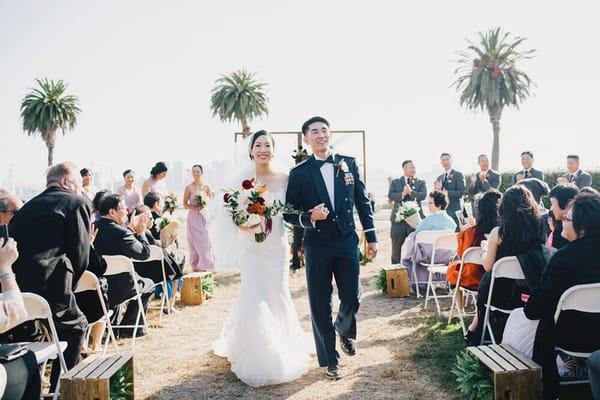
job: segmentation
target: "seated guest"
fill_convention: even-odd
[[[491,271],[496,261],[504,257],[521,255],[533,251],[542,251],[543,243],[539,234],[540,216],[539,208],[530,191],[522,185],[515,185],[508,189],[502,198],[499,210],[499,226],[491,231],[486,251],[484,253],[484,266],[485,272],[480,282],[477,301],[477,314],[470,326],[466,336],[470,345],[476,345],[480,343],[483,326],[478,322],[483,320],[488,297],[491,279]],[[506,309],[512,309],[522,305],[521,294],[525,289],[517,282],[499,277],[494,285],[493,305]],[[499,318],[496,324],[490,316],[495,336],[499,341],[504,325],[504,320]],[[492,317],[501,317],[501,315],[495,315]],[[498,329],[499,335],[495,334]]]
[[[585,193],[598,194],[599,192],[597,190],[592,187],[588,186],[589,187],[585,187],[581,189],[580,188],[580,193]]]
[[[148,192],[144,197],[143,201],[144,205],[150,209],[151,213],[152,219],[155,223],[153,225],[150,229],[151,234],[156,240],[160,240],[160,230],[157,223],[158,219],[161,218],[162,212],[161,198],[158,193],[154,192]]]
[[[41,377],[35,354],[30,350],[11,360],[0,360],[0,376],[5,379],[0,378],[0,394],[3,399],[39,399],[41,390]],[[28,317],[21,294],[11,267],[18,257],[17,244],[12,238],[5,242],[4,238],[0,238],[0,282],[3,297],[0,306],[0,334],[22,322]]]
[[[145,234],[147,239],[150,244],[161,247],[163,254],[163,260],[167,282],[167,288],[168,296],[174,303],[174,296],[177,292],[178,288],[182,286],[183,282],[183,263],[179,264],[172,253],[162,246],[161,241],[154,238],[150,230],[146,230]],[[162,271],[160,262],[156,261],[151,261],[138,266],[134,261],[136,269],[141,276],[151,279],[157,284],[163,281]],[[135,210],[136,215],[144,213],[147,215],[148,221],[147,229],[150,229],[154,224],[149,207],[147,206],[140,206]],[[155,294],[159,295],[162,289],[157,286]],[[171,309],[174,307],[171,303]]]
[[[445,211],[449,199],[444,191],[435,190],[428,195],[427,204],[430,215],[420,222],[415,232],[410,233],[405,243],[406,254],[403,254],[402,263],[409,268],[409,276],[411,283],[414,283],[414,275],[412,271],[413,262],[417,267],[416,272],[418,282],[426,282],[428,277],[428,270],[419,264],[424,263],[431,262],[432,250],[432,245],[422,244],[415,246],[415,241],[417,233],[422,231],[441,230],[455,231],[456,225],[453,219]],[[448,262],[454,255],[449,251],[446,250],[437,252],[435,262],[443,263]]]
[[[133,170],[128,169],[123,172],[124,185],[120,187],[115,192],[123,197],[128,210],[128,214],[131,215],[134,211],[136,207],[142,205],[142,199],[141,190],[135,186],[135,174]]]
[[[546,242],[551,230],[547,221],[547,216],[549,212],[543,205],[542,198],[549,195],[550,189],[548,185],[543,181],[537,178],[528,178],[518,181],[517,184],[524,186],[531,192],[536,203],[538,204],[540,213],[542,219],[542,223],[540,225],[540,234],[544,242]]]
[[[22,291],[36,293],[47,300],[51,308],[59,339],[68,343],[64,353],[67,369],[75,366],[80,356],[84,333],[87,327],[87,320],[77,305],[73,290],[89,263],[90,225],[90,213],[89,202],[81,196],[81,177],[73,163],[59,163],[49,168],[47,175],[47,188],[43,192],[27,202],[14,216],[10,222],[9,231],[18,243],[20,256],[13,266],[19,286]],[[41,340],[41,333],[23,330],[16,326],[13,338],[19,341]],[[60,373],[60,364],[55,359],[51,376],[51,388],[54,389]]]
[[[592,391],[593,398],[597,400],[600,399],[600,350],[593,352],[589,359],[587,361],[589,378]]]
[[[561,184],[572,183],[580,189],[586,187],[590,187],[592,184],[592,178],[590,174],[580,169],[579,155],[567,155],[567,166],[568,172],[564,175],[558,179],[558,183]]]
[[[569,242],[554,254],[543,273],[540,284],[535,287],[524,308],[513,311],[506,328],[507,332],[521,332],[520,337],[535,337],[535,342],[529,340],[525,343],[514,339],[515,335],[509,335],[506,342],[512,345],[541,365],[543,370],[544,398],[555,399],[558,395],[558,377],[557,358],[554,350],[555,344],[576,352],[591,352],[600,349],[600,315],[596,314],[592,315],[571,310],[563,311],[557,325],[553,321],[559,299],[566,290],[574,286],[582,284],[600,283],[600,267],[598,263],[600,256],[600,195],[584,193],[577,196],[563,219],[563,229],[562,234]]]
[[[102,189],[97,192],[92,200],[92,221],[94,222],[100,218],[99,209],[99,205],[100,201],[105,194],[111,193],[110,191],[106,189]]]
[[[525,151],[521,153],[521,163],[524,169],[520,171],[513,176],[512,183],[513,185],[524,179],[531,178],[536,178],[540,180],[540,181],[544,181],[544,175],[542,171],[537,170],[533,167],[534,157],[532,151]]]
[[[22,207],[23,203],[15,196],[7,190],[2,189],[0,192],[0,224],[9,224],[12,218],[18,210]]]
[[[551,211],[555,220],[551,246],[558,250],[569,242],[562,236],[563,227],[562,222],[570,202],[572,201],[579,192],[579,189],[573,184],[568,183],[563,185],[558,185],[553,188],[550,193]]]
[[[427,200],[427,204],[429,211],[429,215],[419,223],[416,229],[417,233],[421,231],[430,230],[456,230],[457,226],[453,218],[452,218],[445,212],[448,204],[448,198],[446,193],[442,191],[436,190],[429,194],[429,199]]]
[[[478,202],[479,210],[476,223],[466,227],[458,233],[457,238],[458,244],[457,253],[459,257],[462,257],[464,251],[471,247],[480,246],[481,241],[485,239],[485,235],[490,233],[492,229],[498,225],[498,205],[502,195],[496,189],[492,189],[479,197]],[[479,287],[479,283],[485,271],[481,265],[468,263],[463,266],[460,285],[467,288],[476,289]],[[461,262],[457,261],[449,265],[446,276],[447,280],[452,286],[456,286]],[[462,309],[462,291],[457,290],[457,303]]]
[[[147,217],[143,214],[134,217],[127,227],[127,209],[121,196],[109,193],[102,197],[99,206],[100,219],[93,223],[98,230],[94,243],[95,248],[103,255],[107,256],[114,255],[122,255],[135,260],[146,260],[150,255],[149,244],[145,236]],[[124,301],[135,295],[135,288],[128,274],[107,275],[108,285],[108,297],[110,305],[114,308]],[[149,279],[136,276],[145,311],[147,307],[149,299],[154,289],[154,283]],[[119,323],[117,316],[117,325],[134,325],[139,310],[137,301],[132,301],[127,304],[127,310]],[[133,329],[119,329],[119,337],[132,336]],[[141,335],[145,333],[138,331]]]

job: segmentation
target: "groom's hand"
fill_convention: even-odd
[[[377,255],[378,251],[378,247],[377,242],[372,242],[367,244],[367,257],[372,260],[373,258],[374,260]]]
[[[329,211],[326,206],[322,203],[313,208],[311,211],[311,217],[310,217],[313,222],[324,220],[327,218]]]

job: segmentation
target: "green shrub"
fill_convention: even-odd
[[[373,281],[375,288],[381,290],[383,294],[387,294],[387,280],[386,271],[382,266],[379,270],[378,274],[374,276]]]
[[[456,376],[456,380],[459,390],[464,397],[469,400],[483,400],[492,399],[493,392],[493,388],[491,372],[487,370],[477,358],[465,350],[456,356],[456,363],[451,373]]]

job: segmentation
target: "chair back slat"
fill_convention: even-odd
[[[559,300],[555,314],[555,323],[558,321],[561,311],[565,310],[574,310],[589,313],[600,313],[600,283],[596,283],[592,284],[585,284],[573,286],[564,292]]]

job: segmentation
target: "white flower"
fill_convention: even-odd
[[[247,226],[251,226],[255,225],[260,224],[262,220],[260,215],[256,214],[250,214],[248,220],[245,225]]]
[[[417,213],[420,209],[417,201],[405,201],[400,204],[396,216],[396,222],[400,222],[413,215]]]

